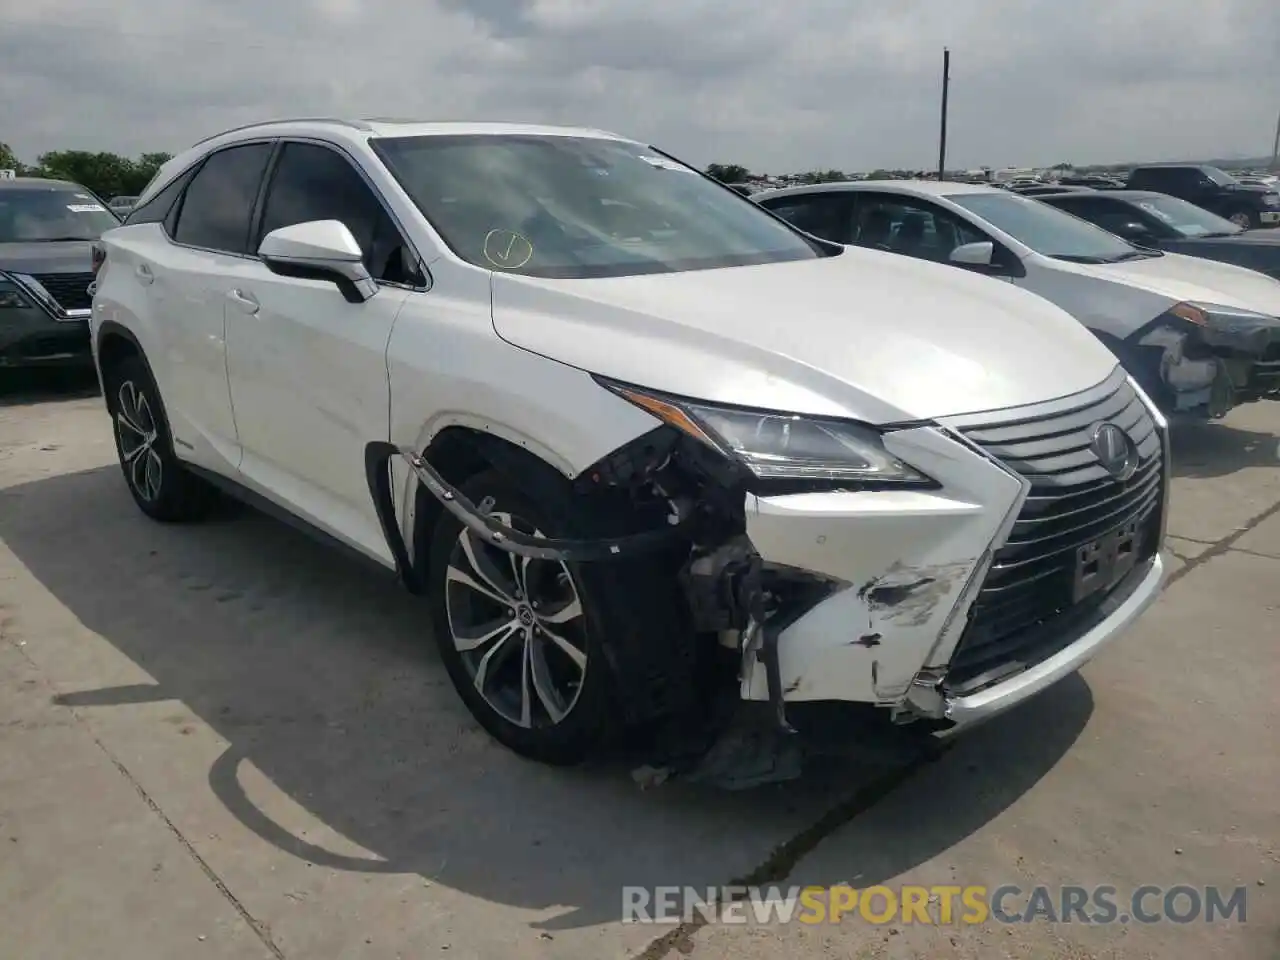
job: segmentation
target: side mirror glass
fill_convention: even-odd
[[[363,254],[358,243],[345,224],[336,220],[322,220],[301,223],[279,228],[267,234],[259,245],[258,254],[268,269],[281,276],[331,281],[336,284],[346,300],[352,303],[364,303],[376,294],[379,287],[363,264]]]
[[[969,267],[989,268],[993,265],[994,249],[994,243],[990,241],[983,241],[963,244],[953,249],[949,256],[949,260],[952,264]]]

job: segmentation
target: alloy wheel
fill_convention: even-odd
[[[494,547],[464,528],[452,548],[446,574],[444,603],[452,641],[478,694],[494,711],[509,722],[523,728],[543,728],[560,723],[572,711],[582,691],[587,667],[586,620],[577,588],[567,567],[562,562],[522,557]],[[544,536],[536,527],[507,513],[493,512],[494,519],[534,536]]]
[[[125,381],[118,388],[116,402],[115,423],[121,459],[129,482],[136,494],[146,502],[155,502],[160,495],[163,476],[163,463],[155,447],[158,440],[158,430],[155,417],[145,394],[131,381]]]
[[[1245,212],[1238,212],[1230,215],[1229,220],[1236,225],[1246,229],[1250,228],[1251,224],[1251,219],[1249,214]]]

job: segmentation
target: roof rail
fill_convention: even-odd
[[[201,139],[192,145],[193,147],[227,134],[252,129],[256,127],[287,123],[305,122],[316,123],[327,123],[339,125],[371,133],[373,128],[366,121],[329,117],[300,117],[298,118],[282,118],[269,120],[257,121],[224,130]]]

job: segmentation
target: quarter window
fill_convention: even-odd
[[[199,169],[187,190],[178,217],[174,238],[180,243],[236,254],[248,253],[250,227],[254,205],[272,148],[268,143],[255,143],[225,149],[212,154]]]
[[[148,223],[158,223],[166,221],[175,201],[191,178],[191,171],[187,171],[175,179],[144,204],[133,209],[126,217],[125,223],[130,225]]]
[[[318,145],[292,142],[284,145],[269,186],[261,227],[262,236],[282,227],[318,220],[338,220],[346,225],[360,246],[366,267],[375,279],[401,283],[416,282],[416,270],[402,235],[372,190],[347,159],[334,150]]]

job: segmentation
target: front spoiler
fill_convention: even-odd
[[[963,696],[944,696],[944,716],[954,724],[937,735],[945,737],[1002,713],[1041,692],[1078,669],[1091,659],[1108,643],[1129,627],[1159,597],[1166,573],[1162,557],[1156,555],[1134,589],[1100,620],[1069,646],[1041,662],[1007,679],[974,693]]]

